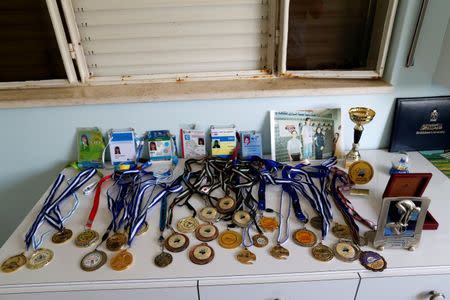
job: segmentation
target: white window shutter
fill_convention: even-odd
[[[73,7],[87,64],[91,77],[125,77],[130,76],[172,74],[180,78],[186,74],[205,73],[214,74],[258,72],[267,68],[267,52],[269,40],[268,0],[98,0],[72,0]]]

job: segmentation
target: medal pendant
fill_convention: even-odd
[[[332,228],[332,232],[335,236],[336,237],[340,239],[351,239],[352,237],[352,235],[350,229],[347,225],[344,225],[336,223]]]
[[[316,216],[312,218],[311,217],[310,224],[314,229],[321,230],[322,228],[323,218],[320,216]]]
[[[359,258],[360,252],[358,249],[352,242],[348,241],[340,241],[334,245],[334,253],[336,257],[337,258],[342,261],[349,262],[355,261]]]
[[[248,212],[241,210],[237,211],[233,214],[232,220],[234,224],[240,227],[247,227],[248,225],[251,221],[252,220],[250,215]]]
[[[369,182],[373,178],[374,172],[374,171],[371,165],[366,161],[360,160],[353,163],[349,166],[349,169],[348,174],[351,181],[356,184],[365,184]]]
[[[196,246],[195,246],[190,250],[189,255],[190,260],[195,264],[202,265],[206,264],[213,260],[214,256],[214,251],[212,247],[210,247],[207,243],[203,243]]]
[[[198,226],[196,230],[195,231],[195,235],[197,239],[203,242],[208,242],[213,240],[217,238],[219,234],[217,227],[211,224],[203,224],[199,226]]]
[[[140,227],[137,233],[136,232],[136,236],[138,236],[142,235],[148,231],[149,227],[148,223],[146,222],[144,222]]]
[[[260,248],[267,246],[269,242],[268,238],[265,235],[261,234],[257,234],[253,236],[252,239],[254,246]]]
[[[103,251],[98,250],[94,250],[94,251],[88,253],[81,259],[80,264],[81,269],[87,272],[91,272],[96,270],[103,266],[106,263],[107,259],[107,254]]]
[[[295,243],[301,246],[306,247],[310,247],[314,246],[317,241],[317,238],[315,234],[311,231],[305,228],[298,230],[294,232],[293,237]]]
[[[176,252],[174,253],[180,252],[186,249],[189,245],[189,239],[186,235],[179,233],[173,233],[173,234],[166,238],[164,245],[167,250],[171,252]]]
[[[58,244],[64,243],[72,237],[73,233],[70,229],[64,228],[62,230],[57,232],[54,235],[53,233],[52,239],[51,239],[53,243]]]
[[[26,267],[30,269],[39,269],[45,266],[52,260],[54,255],[53,251],[50,250],[45,248],[40,248],[36,250],[35,250],[28,259],[27,264],[26,262]]]
[[[276,230],[279,226],[279,224],[276,218],[274,217],[268,217],[262,216],[259,220],[259,226],[265,231],[269,231],[271,232]]]
[[[360,263],[367,269],[376,272],[380,272],[387,268],[387,263],[383,256],[375,252],[371,251],[364,251],[360,253],[359,259]]]
[[[241,245],[242,241],[242,236],[240,233],[230,230],[226,230],[220,234],[218,238],[218,242],[220,246],[226,249],[231,249],[236,248]]]
[[[110,251],[114,251],[112,252],[119,251],[127,242],[127,235],[119,232],[120,233],[116,233],[109,237],[108,238],[106,241],[106,248]]]
[[[275,246],[271,248],[270,253],[273,257],[277,259],[284,260],[290,255],[289,250],[285,248],[278,244],[278,245]]]
[[[325,262],[330,261],[334,256],[332,249],[327,246],[322,244],[323,243],[320,243],[318,244],[312,248],[312,253],[313,257],[320,261]]]
[[[216,208],[218,212],[222,214],[226,214],[230,213],[234,211],[236,207],[236,200],[235,200],[229,196],[225,196],[218,201]]]
[[[83,248],[88,247],[94,243],[99,239],[99,235],[96,231],[89,229],[87,229],[85,230],[79,234],[77,236],[75,239],[75,244],[77,247],[81,247]]]
[[[200,219],[201,220],[205,222],[210,222],[212,223],[217,221],[219,217],[219,214],[216,208],[212,207],[205,207],[201,209],[198,216]]]
[[[126,269],[131,265],[133,261],[133,257],[131,253],[126,250],[123,250],[118,253],[111,259],[110,264],[111,268],[116,271],[122,271]]]
[[[9,273],[13,272],[17,270],[26,264],[27,260],[27,259],[23,253],[8,258],[2,263],[1,267],[1,271],[5,273]]]
[[[165,267],[171,264],[173,260],[173,258],[171,254],[163,251],[158,255],[155,257],[154,261],[155,265],[161,268]]]
[[[243,264],[253,264],[253,261],[256,261],[256,255],[247,249],[242,249],[237,255],[237,260]]]
[[[176,225],[179,232],[186,233],[191,233],[195,231],[195,230],[199,225],[199,224],[198,220],[193,217],[186,217],[179,220]]]

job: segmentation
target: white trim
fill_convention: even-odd
[[[278,64],[278,68],[280,75],[286,72],[287,49],[288,38],[289,22],[289,6],[290,0],[281,0],[280,9],[280,30],[279,28],[280,34],[279,49]]]
[[[83,49],[81,45],[81,40],[77,25],[73,8],[72,1],[70,0],[61,0],[62,7],[65,17],[66,22],[70,36],[74,49],[76,57],[76,61],[81,78],[81,82],[85,83],[90,76]]]
[[[46,0],[47,5],[49,13],[54,30],[57,41],[61,55],[65,69],[69,83],[73,84],[77,84],[78,82],[77,76],[75,70],[66,37],[63,25],[57,4],[55,0]]]
[[[381,78],[383,76],[385,64],[387,57],[391,37],[393,29],[393,26],[395,18],[398,5],[398,0],[390,0],[388,9],[387,14],[384,25],[382,39],[380,45],[378,60],[376,69]]]
[[[355,79],[374,78],[378,78],[382,76],[378,72],[369,70],[364,71],[350,70],[346,71],[322,70],[312,70],[310,71],[287,71],[279,76],[284,77],[290,77],[313,78],[327,78],[340,79],[338,78],[347,79]]]
[[[0,90],[9,89],[19,89],[38,88],[61,87],[67,87],[71,85],[67,79],[49,79],[51,80],[47,80],[25,81],[4,82],[0,82]]]

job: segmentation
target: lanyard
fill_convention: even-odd
[[[286,242],[289,238],[290,227],[289,226],[290,211],[291,211],[290,203],[288,203],[286,216],[283,225],[283,215],[282,211],[283,207],[283,196],[284,192],[282,189],[281,194],[280,203],[279,208],[280,222],[277,235],[277,245],[281,245]],[[285,230],[284,237],[282,237],[282,232],[284,226]],[[291,198],[289,198],[289,201],[291,201]]]
[[[109,175],[108,176],[104,176],[97,184],[95,190],[96,190],[93,202],[93,206],[92,207],[87,221],[85,225],[86,230],[87,229],[91,229],[96,216],[98,210],[100,197],[102,188],[102,184],[108,180],[113,176]]]

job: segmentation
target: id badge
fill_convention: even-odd
[[[202,130],[185,129],[181,129],[180,133],[181,139],[182,154],[184,158],[201,158],[206,156],[205,137],[205,132]]]
[[[262,157],[262,141],[261,134],[253,131],[245,131],[241,132],[241,155],[243,159],[246,159],[252,157],[250,156],[255,156]]]
[[[95,128],[81,128],[77,129],[77,141],[78,161],[78,165],[82,168],[88,168],[90,167],[99,168],[103,167],[103,162],[102,157],[105,146],[102,133],[98,128],[94,127]]]
[[[110,133],[110,138],[109,147],[110,151],[111,163],[115,166],[121,164],[134,164],[136,161],[136,145],[135,134],[133,129],[127,129],[123,130],[112,130]]]
[[[150,160],[155,161],[170,161],[172,158],[172,138],[170,132],[167,130],[159,130],[155,131],[149,131],[147,135]]]
[[[211,129],[211,152],[212,156],[224,158],[228,158],[232,155],[237,143],[236,138],[236,128],[216,128],[212,126]]]

